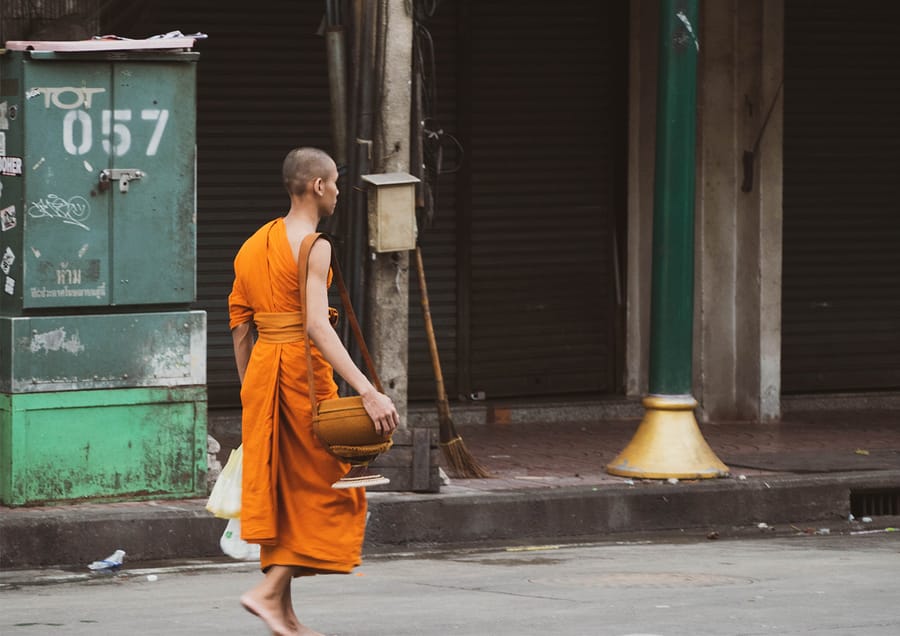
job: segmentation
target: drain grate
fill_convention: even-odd
[[[900,515],[900,489],[891,489],[887,490],[875,490],[851,491],[850,500],[851,513],[858,518],[864,516],[895,516]]]

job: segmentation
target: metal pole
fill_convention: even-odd
[[[351,219],[349,237],[348,262],[350,266],[350,297],[357,315],[366,317],[366,257],[368,253],[367,242],[367,202],[365,189],[360,177],[370,172],[372,160],[374,108],[373,95],[377,6],[374,2],[365,2],[357,16],[356,26],[359,34],[359,45],[356,76],[358,81],[356,95],[356,134],[354,151],[353,172],[347,182],[352,184],[350,214]],[[351,355],[358,366],[361,362],[361,355],[357,345],[348,343]]]
[[[697,404],[691,395],[692,362],[696,96],[697,59],[700,47],[698,36],[698,0],[660,0],[659,75],[658,79],[651,314],[649,396],[644,399],[645,417],[630,444],[606,469],[613,474],[646,478],[700,478],[726,476],[729,470],[715,455],[702,437],[693,412]]]
[[[699,44],[694,36],[697,22],[697,0],[662,0],[661,5],[654,203],[653,250],[649,389],[651,394],[685,395],[691,393],[693,292],[696,95],[696,72]]]
[[[344,35],[344,29],[342,25],[329,25],[325,34],[326,40],[332,129],[333,135],[333,158],[339,166],[345,166],[347,162],[347,106],[346,83],[346,55]]]

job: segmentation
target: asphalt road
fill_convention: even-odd
[[[562,636],[673,636],[790,634],[892,636],[900,633],[900,532],[847,536],[804,536],[758,539],[609,542],[574,546],[530,546],[505,549],[428,553],[371,558],[352,575],[319,577],[294,582],[295,606],[302,621],[328,635],[507,636],[550,634]],[[68,634],[265,635],[261,622],[238,607],[237,597],[261,576],[251,563],[212,564],[197,562],[150,568],[125,567],[116,576],[52,571],[5,573],[0,579],[0,631],[4,636]]]

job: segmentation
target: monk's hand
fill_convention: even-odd
[[[396,429],[399,424],[399,416],[391,399],[386,395],[375,390],[373,390],[362,395],[363,406],[374,422],[376,431],[381,435],[386,436],[390,434]]]

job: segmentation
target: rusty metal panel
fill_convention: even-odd
[[[113,217],[111,238],[115,247],[113,258],[113,301],[118,305],[169,303],[189,303],[195,299],[196,225],[195,194],[195,151],[196,129],[195,100],[195,63],[122,61],[112,65],[111,82],[116,104],[111,115],[112,139],[116,141],[115,128],[130,136],[130,148],[124,152],[122,138],[110,158],[113,170],[139,172],[142,178],[129,187],[123,187],[122,178],[110,183],[108,189]]]
[[[206,380],[205,358],[206,332],[205,312],[200,311],[96,315],[76,315],[0,318],[0,358],[5,362],[0,369],[0,391],[7,393],[28,393],[133,387],[165,387],[203,385]]]
[[[99,390],[16,395],[0,394],[0,503],[13,506],[69,501],[198,497],[206,494],[207,452],[207,418],[205,389],[201,387]]]
[[[22,236],[22,252],[16,255],[22,266],[12,301],[19,307],[108,306],[111,302],[110,284],[111,250],[109,231],[111,210],[106,196],[98,200],[96,187],[101,169],[108,168],[109,156],[100,142],[100,112],[111,113],[113,108],[109,79],[109,63],[83,61],[77,64],[30,63],[27,54],[10,52],[4,56],[3,70],[22,67],[22,79],[18,94],[9,103],[19,108],[19,114],[10,124],[10,134],[19,138],[24,165],[20,180],[23,186],[22,199],[13,200],[4,196],[1,202],[19,207],[19,223],[9,234]]]
[[[783,279],[782,308],[782,385],[784,393],[894,389],[900,385],[900,143],[900,4],[862,0],[848,12],[846,4],[835,0],[791,0],[785,4],[784,177]]]

